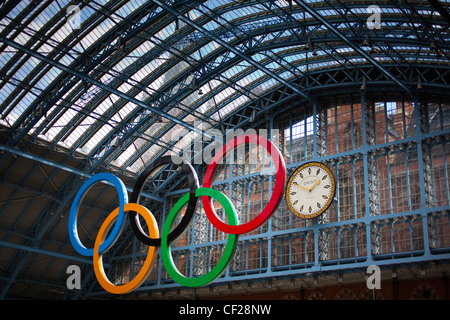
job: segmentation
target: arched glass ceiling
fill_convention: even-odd
[[[214,128],[223,128],[229,117],[251,106],[256,114],[260,111],[254,102],[280,87],[286,87],[299,99],[308,99],[316,94],[316,89],[361,84],[363,78],[370,84],[394,86],[410,95],[420,81],[423,87],[448,86],[449,62],[449,1],[385,1],[379,4],[381,29],[369,29],[367,25],[369,1],[221,1],[156,1],[7,1],[2,4],[0,18],[0,125],[14,133],[4,144],[13,147],[24,137],[88,160],[93,169],[108,165],[124,173],[137,174],[154,157],[169,152],[180,152],[199,132]],[[426,73],[427,66],[435,68],[435,74]]]

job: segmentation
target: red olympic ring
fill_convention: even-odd
[[[251,231],[262,225],[272,214],[277,208],[282,198],[284,190],[286,177],[286,167],[284,159],[281,153],[275,145],[269,140],[258,135],[250,134],[239,136],[225,144],[221,150],[214,156],[206,171],[203,183],[203,187],[210,188],[212,184],[212,179],[218,164],[226,155],[229,151],[233,150],[238,146],[243,144],[254,143],[264,147],[270,154],[276,170],[276,180],[272,194],[267,204],[259,215],[247,223],[240,225],[228,225],[221,220],[215,211],[212,204],[212,199],[207,196],[202,196],[203,207],[209,221],[218,229],[223,232],[230,234],[243,234]]]

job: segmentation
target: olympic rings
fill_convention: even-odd
[[[258,135],[243,135],[235,138],[224,145],[220,152],[215,155],[207,169],[204,178],[203,187],[211,188],[212,178],[219,162],[225,157],[227,152],[235,148],[240,145],[248,143],[255,143],[265,148],[271,156],[276,170],[276,180],[272,194],[267,204],[260,214],[252,220],[242,225],[232,226],[225,223],[218,217],[212,205],[212,200],[208,197],[202,197],[202,201],[205,212],[210,222],[218,229],[223,232],[230,234],[241,234],[249,232],[257,228],[265,222],[277,208],[282,198],[285,185],[285,171],[286,171],[284,159],[281,153],[272,142]]]
[[[115,294],[124,294],[132,291],[136,288],[140,286],[142,282],[146,279],[151,270],[156,255],[157,247],[150,247],[145,261],[140,271],[133,280],[121,286],[117,286],[111,283],[107,278],[104,272],[102,256],[99,252],[99,248],[107,233],[112,223],[116,220],[119,213],[119,208],[117,208],[108,216],[102,225],[95,241],[93,261],[94,271],[101,286],[108,291]],[[137,212],[143,216],[148,226],[150,235],[153,237],[158,237],[159,232],[156,220],[147,208],[135,203],[127,203],[125,206],[125,211],[133,211]]]
[[[167,237],[171,229],[173,222],[181,210],[188,201],[190,194],[187,193],[176,203],[169,213],[162,232],[161,253],[162,259],[167,272],[178,283],[188,287],[197,287],[207,285],[219,277],[226,268],[231,260],[237,245],[238,236],[233,234],[229,235],[225,249],[221,258],[214,268],[209,272],[201,277],[193,278],[188,278],[182,275],[178,270],[173,261],[170,248],[168,244]],[[217,190],[208,188],[199,188],[196,192],[196,197],[201,196],[208,196],[213,198],[219,202],[224,209],[229,222],[233,225],[237,225],[238,219],[234,205],[231,202],[224,194]]]
[[[141,193],[145,183],[145,182],[154,170],[164,164],[170,164],[181,163],[181,169],[187,176],[190,189],[190,196],[188,206],[184,215],[177,227],[169,234],[168,239],[169,243],[170,243],[181,235],[187,227],[191,220],[195,212],[196,204],[195,192],[199,187],[198,177],[194,169],[186,160],[176,156],[163,156],[149,165],[139,177],[134,187],[130,201],[133,203],[139,203]],[[161,238],[155,239],[149,238],[142,229],[137,214],[134,212],[130,212],[130,224],[136,237],[143,243],[150,246],[161,246]]]
[[[104,289],[112,293],[119,294],[130,292],[139,286],[147,277],[152,267],[156,254],[157,247],[161,246],[161,257],[166,270],[177,283],[190,287],[196,287],[206,285],[218,278],[226,268],[231,260],[237,245],[239,235],[254,230],[263,224],[275,211],[281,200],[285,184],[286,167],[281,153],[271,141],[257,135],[242,135],[230,141],[214,156],[205,173],[203,187],[200,188],[196,172],[188,162],[178,156],[165,156],[158,159],[149,165],[138,178],[134,187],[129,204],[127,191],[122,181],[118,178],[108,173],[100,173],[93,176],[85,182],[75,197],[71,207],[69,218],[69,239],[77,252],[85,256],[93,256],[95,274],[99,282]],[[235,209],[229,198],[219,191],[211,188],[213,175],[219,163],[228,152],[241,144],[254,143],[263,147],[269,152],[276,171],[274,188],[267,204],[261,212],[249,222],[239,225]],[[182,275],[174,264],[171,253],[170,244],[182,234],[190,222],[196,210],[197,197],[202,197],[202,202],[207,218],[217,229],[229,234],[223,254],[218,263],[205,275],[195,278],[188,278]],[[156,220],[151,212],[146,208],[138,204],[145,183],[156,168],[169,164],[180,165],[181,171],[188,176],[189,190],[174,206],[170,211],[162,230],[160,239]],[[110,248],[120,236],[125,223],[126,211],[130,216],[130,223],[132,231],[141,242],[150,246],[144,265],[134,279],[124,285],[116,286],[108,280],[103,269],[102,254]],[[119,207],[108,215],[101,227],[95,241],[94,248],[88,249],[81,242],[78,235],[77,226],[78,211],[85,195],[92,185],[100,181],[106,181],[113,185],[119,194]],[[218,216],[212,205],[212,199],[218,200],[225,212],[229,224],[224,223]],[[187,203],[186,211],[177,227],[171,230],[177,216]],[[149,230],[149,235],[145,234],[140,224],[138,214],[144,218]],[[114,223],[114,225],[108,237],[106,236]]]

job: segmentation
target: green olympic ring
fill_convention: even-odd
[[[174,206],[171,210],[164,225],[161,236],[161,254],[164,266],[171,277],[178,283],[187,287],[198,287],[206,285],[218,278],[221,275],[228,265],[232,258],[238,242],[238,235],[229,233],[227,243],[221,258],[214,268],[209,272],[201,277],[193,278],[188,278],[181,274],[177,268],[172,258],[170,246],[169,245],[167,239],[175,220],[179,213],[189,200],[189,193],[186,193]],[[206,196],[212,197],[220,203],[225,211],[229,224],[234,226],[238,225],[238,219],[235,208],[231,201],[224,194],[217,190],[209,188],[200,188],[196,190],[195,197]]]

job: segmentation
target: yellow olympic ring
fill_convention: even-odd
[[[99,254],[99,247],[104,240],[110,228],[117,218],[119,213],[119,208],[116,208],[105,220],[99,231],[95,241],[93,253],[93,261],[94,271],[100,285],[106,290],[114,294],[124,294],[132,291],[141,285],[150,273],[156,255],[157,247],[149,247],[146,259],[143,266],[140,271],[133,280],[123,285],[117,286],[109,281],[104,271],[102,259],[102,254]],[[159,230],[156,220],[149,210],[141,205],[134,203],[127,203],[124,208],[124,212],[129,211],[133,211],[139,213],[144,218],[149,230],[150,237],[155,238],[159,238]]]

